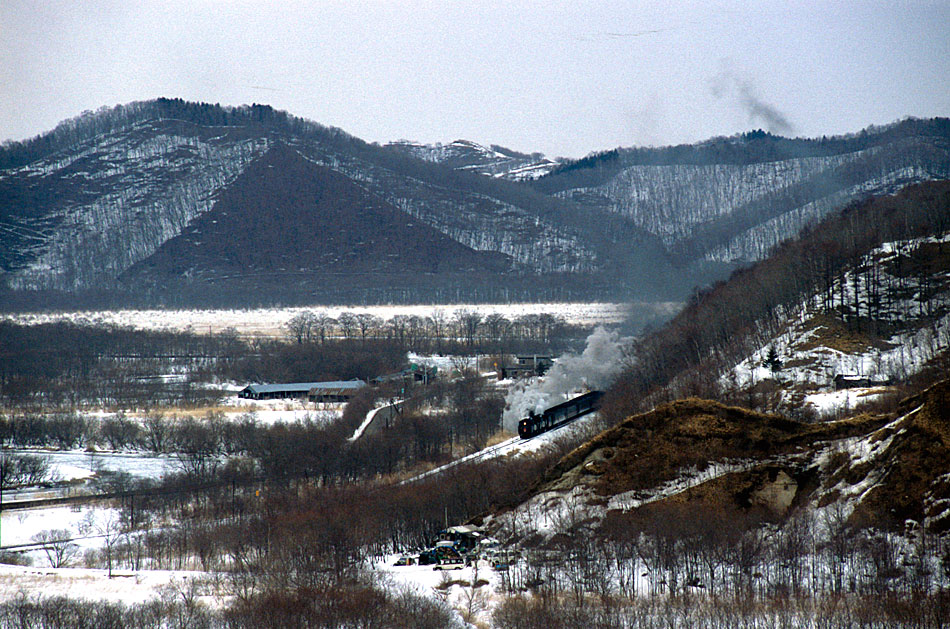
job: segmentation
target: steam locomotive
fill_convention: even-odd
[[[538,414],[530,411],[527,417],[520,420],[518,426],[518,434],[523,438],[529,438],[577,418],[590,413],[598,409],[604,393],[600,391],[591,391],[551,407]]]

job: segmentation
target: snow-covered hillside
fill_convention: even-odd
[[[596,187],[571,189],[560,196],[601,204],[631,219],[659,236],[670,245],[689,236],[694,226],[729,214],[748,203],[831,168],[858,158],[854,154],[822,158],[807,158],[742,165],[729,164],[634,166],[625,169],[604,184]]]
[[[267,138],[237,138],[229,128],[183,126],[172,121],[147,121],[94,137],[69,152],[61,152],[19,168],[0,172],[0,184],[48,191],[51,200],[39,199],[33,208],[15,208],[0,219],[0,230],[14,236],[8,252],[23,262],[9,261],[7,280],[12,288],[73,290],[94,285],[109,277],[115,277],[135,262],[152,254],[163,242],[181,233],[194,218],[212,207],[215,192],[237,176],[247,164],[267,150]]]
[[[760,382],[775,382],[781,386],[786,405],[804,404],[823,415],[854,407],[857,403],[873,399],[882,392],[878,385],[905,380],[917,373],[940,354],[950,350],[950,270],[942,269],[924,274],[914,273],[900,267],[899,261],[917,256],[926,248],[938,249],[950,245],[950,234],[941,237],[923,238],[886,243],[868,253],[858,267],[852,266],[825,291],[812,297],[788,315],[789,325],[781,334],[769,338],[756,350],[721,377],[720,384],[725,392],[751,388]],[[840,299],[839,313],[846,319],[858,320],[873,312],[874,327],[893,330],[883,338],[848,329],[840,320],[827,314],[828,294]],[[835,388],[835,377],[841,375],[869,381],[851,391],[828,392]],[[873,283],[868,281],[868,272],[873,272]]]
[[[748,165],[715,164],[706,166],[635,166],[625,170],[605,184],[597,187],[573,189],[560,194],[563,198],[607,208],[626,217],[662,238],[667,245],[673,246],[692,237],[697,226],[730,219],[746,226],[706,253],[706,259],[721,261],[752,261],[764,258],[776,244],[795,235],[806,225],[813,224],[833,210],[853,199],[876,194],[892,193],[901,187],[916,182],[950,177],[950,162],[932,168],[909,162],[896,162],[872,178],[851,185],[828,190],[827,194],[807,195],[804,203],[786,203],[783,197],[801,194],[798,189],[815,179],[844,170],[847,165],[869,157],[868,151],[837,156],[808,158]],[[777,215],[770,215],[784,204],[788,208]],[[754,219],[747,215],[758,211],[762,218]]]

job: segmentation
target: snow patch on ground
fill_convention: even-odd
[[[773,463],[783,457],[778,457],[774,459],[712,462],[703,470],[686,470],[678,477],[670,481],[648,491],[636,490],[620,493],[613,496],[608,500],[607,509],[614,509],[629,510],[638,508],[644,505],[666,499],[708,482],[715,480],[727,474],[746,471],[765,464]]]
[[[500,573],[492,569],[487,561],[479,560],[476,567],[470,566],[449,570],[439,570],[430,565],[395,566],[396,554],[374,563],[372,567],[380,577],[384,584],[407,587],[418,594],[441,600],[457,611],[467,610],[472,601],[473,616],[482,619],[489,619],[494,609],[502,600],[502,577]],[[476,588],[471,587],[473,582],[487,582]]]
[[[327,424],[340,420],[343,414],[344,404],[316,404],[303,399],[282,399],[256,400],[241,398],[236,395],[227,396],[222,402],[222,406],[235,409],[224,412],[225,417],[230,420],[237,420],[246,415],[258,422],[265,425],[271,425],[278,422],[289,423],[310,421],[319,424]],[[245,385],[235,390],[244,389]]]
[[[831,416],[840,411],[848,411],[855,408],[861,404],[879,399],[887,393],[888,389],[884,387],[860,387],[855,388],[812,394],[805,396],[805,404],[815,409],[819,416]]]
[[[359,439],[375,418],[378,413],[383,409],[394,405],[401,404],[404,400],[393,400],[370,410],[359,427],[355,430],[353,435],[347,439],[351,442],[358,440]]]
[[[826,515],[818,520],[830,521],[834,518],[828,517],[831,510],[837,510],[839,516],[848,517],[868,492],[881,481],[888,471],[886,467],[879,464],[873,464],[877,459],[884,456],[894,439],[905,430],[900,426],[920,409],[916,409],[906,415],[896,418],[878,430],[864,436],[848,438],[831,442],[828,447],[817,459],[822,471],[833,472],[830,468],[839,453],[845,453],[848,457],[847,465],[853,469],[866,466],[872,471],[855,484],[849,484],[843,479],[832,487],[828,488],[828,492],[838,492],[841,498],[832,502],[828,506],[815,508],[817,513]]]

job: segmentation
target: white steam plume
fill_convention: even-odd
[[[588,338],[586,348],[581,355],[563,354],[542,378],[535,378],[511,388],[506,398],[506,406],[503,416],[503,427],[510,432],[516,432],[518,421],[523,418],[531,411],[538,413],[551,406],[566,400],[572,392],[583,388],[603,389],[609,386],[622,370],[622,346],[617,332],[608,331],[599,326]]]

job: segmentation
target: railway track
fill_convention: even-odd
[[[511,449],[520,444],[528,444],[543,436],[549,436],[572,424],[577,420],[589,413],[586,413],[560,424],[545,432],[524,438],[517,436],[451,462],[418,475],[414,477],[400,482],[399,485],[410,484],[447,471],[455,467],[484,460],[498,456],[506,449]]]
[[[428,471],[406,480],[400,482],[399,485],[404,485],[416,482],[445,472],[453,468],[464,464],[476,462],[499,454],[501,450],[511,447],[516,443],[529,441],[518,437],[514,437],[479,451],[456,460]]]

